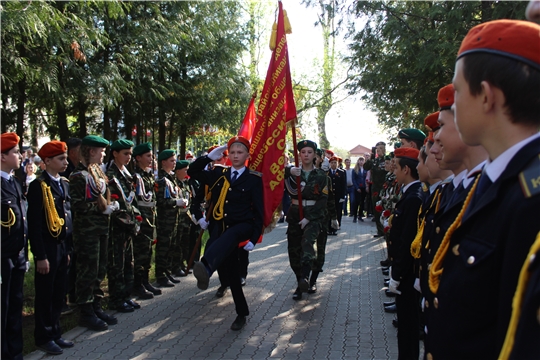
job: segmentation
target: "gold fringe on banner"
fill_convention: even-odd
[[[286,34],[291,34],[292,32],[292,28],[289,20],[287,14],[286,10],[283,10],[284,20],[284,29]]]

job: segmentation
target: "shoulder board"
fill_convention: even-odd
[[[68,182],[69,182],[69,179],[65,177],[61,176],[60,179],[65,181]]]
[[[539,195],[540,193],[540,154],[535,157],[519,175],[519,179],[522,190],[525,197],[528,198]]]
[[[213,168],[222,168],[226,169],[230,167],[222,164],[215,164],[214,163]]]
[[[264,175],[260,172],[256,172],[258,171],[252,170],[250,168],[249,173],[257,176],[261,177]]]

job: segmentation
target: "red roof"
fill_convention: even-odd
[[[351,155],[357,155],[355,156],[363,155],[367,153],[371,153],[371,148],[366,147],[362,145],[358,145],[352,149],[348,152]]]

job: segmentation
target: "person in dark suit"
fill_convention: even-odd
[[[397,294],[396,301],[398,324],[398,359],[419,359],[419,326],[418,307],[419,297],[417,291],[413,288],[416,276],[414,272],[414,259],[410,252],[410,248],[417,231],[416,220],[423,198],[421,185],[416,168],[418,164],[418,150],[411,148],[399,148],[394,151],[396,167],[394,171],[397,183],[402,185],[402,194],[393,211],[393,217],[389,242],[389,253],[391,264],[389,290]]]
[[[352,209],[353,221],[355,224],[358,220],[363,222],[364,212],[364,203],[367,195],[366,186],[366,179],[367,171],[363,167],[365,160],[364,156],[360,156],[352,172],[353,188],[354,188],[353,205]]]
[[[540,205],[540,188],[537,183],[540,176],[540,116],[540,93],[537,88],[540,81],[540,25],[516,20],[496,20],[481,24],[471,29],[462,42],[458,55],[453,82],[455,90],[455,122],[464,143],[470,146],[483,145],[489,155],[489,161],[473,184],[460,212],[446,233],[430,269],[430,287],[436,295],[434,300],[430,333],[433,358],[495,358],[499,356],[509,325],[514,294],[521,269],[539,231],[538,212]]]
[[[71,235],[72,229],[71,212],[69,200],[69,187],[67,179],[59,176],[59,172],[64,171],[68,165],[67,156],[67,146],[64,142],[56,141],[47,142],[37,153],[44,161],[46,168],[37,180],[31,182],[28,193],[28,220],[32,225],[29,229],[29,238],[32,252],[36,263],[35,270],[35,328],[34,337],[36,346],[49,354],[54,355],[63,353],[62,348],[68,348],[73,346],[73,342],[62,339],[62,334],[59,320],[64,301],[67,273],[67,267],[70,260],[70,250],[66,241]]]
[[[330,166],[330,170],[328,171],[328,175],[332,182],[332,187],[334,192],[335,206],[336,210],[336,214],[339,226],[341,227],[342,214],[343,210],[343,204],[345,201],[347,193],[347,179],[346,172],[342,169],[338,168],[338,159],[336,156],[332,156],[329,160]],[[337,235],[337,230],[332,228],[329,223],[330,234]]]
[[[27,237],[26,208],[20,183],[12,175],[13,171],[20,168],[22,157],[18,146],[20,139],[15,133],[3,133],[0,138],[1,150],[1,223],[2,227],[1,232],[1,322],[1,335],[2,359],[22,359],[23,342],[22,329],[22,315],[24,274],[27,268]]]
[[[205,249],[205,253],[201,260],[194,265],[193,273],[197,280],[198,289],[207,290],[211,275],[219,268],[230,287],[235,304],[237,316],[231,327],[232,330],[240,330],[245,324],[249,311],[242,289],[239,270],[239,245],[246,240],[250,240],[242,248],[247,251],[252,251],[262,234],[263,222],[262,174],[245,168],[245,163],[249,156],[250,143],[245,137],[237,136],[230,139],[227,145],[216,148],[206,156],[200,157],[191,164],[187,175],[201,182],[201,186],[208,185],[211,193],[211,200],[209,225],[204,218],[198,220],[203,228],[208,227],[210,236]],[[210,162],[220,159],[227,148],[232,165],[230,168],[216,167],[209,170],[203,170]]]

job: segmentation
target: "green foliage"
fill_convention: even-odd
[[[351,55],[347,60],[355,77],[349,87],[350,92],[354,94],[362,94],[362,98],[379,117],[379,122],[388,128],[413,127],[423,128],[423,119],[437,108],[437,93],[439,89],[452,81],[456,54],[462,40],[470,28],[482,22],[499,18],[523,18],[526,3],[505,1],[491,2],[480,1],[468,2],[440,1],[428,2],[382,1],[370,2],[358,1],[352,9],[351,14],[358,20],[350,26],[348,36]]]

